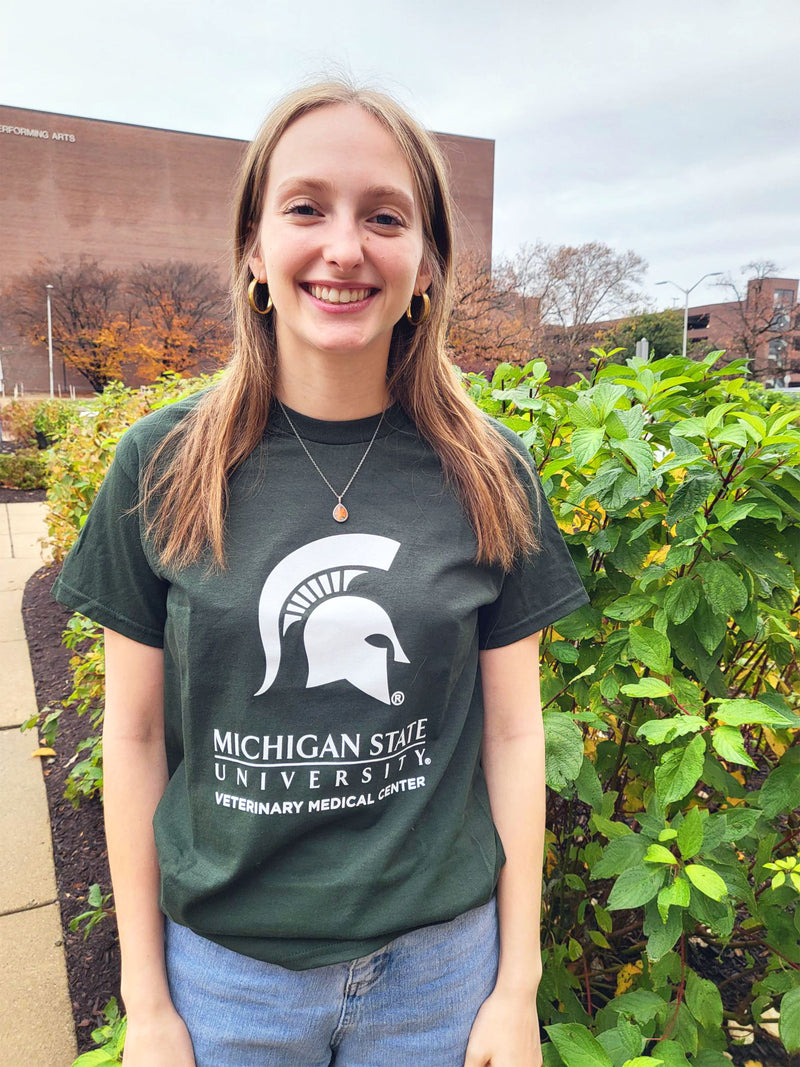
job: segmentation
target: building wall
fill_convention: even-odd
[[[725,349],[731,357],[747,356],[751,359],[750,368],[752,376],[769,387],[787,385],[800,385],[800,310],[798,306],[798,279],[770,277],[749,280],[745,300],[697,306],[689,308],[689,327],[687,334],[689,341],[699,341],[711,347]]]
[[[247,142],[241,141],[0,106],[0,188],[3,194],[0,215],[0,292],[15,275],[23,274],[41,259],[53,261],[84,255],[101,261],[104,266],[123,268],[151,261],[176,258],[201,263],[227,278],[234,179]],[[437,135],[449,162],[458,211],[458,244],[491,258],[494,141],[445,134]],[[41,349],[33,349],[3,325],[0,315],[0,347],[7,392],[15,382],[24,382],[27,390],[47,388],[47,356]]]
[[[702,344],[704,351],[723,349],[728,359],[749,357],[751,377],[769,387],[800,386],[800,307],[798,303],[798,279],[782,278],[766,278],[749,281],[745,300],[689,306],[687,338],[690,346],[695,342]],[[556,362],[549,368],[553,384],[568,384],[578,372],[587,376],[592,370],[588,350],[585,359],[577,361],[572,369],[574,373],[567,373]],[[542,353],[557,349],[559,327],[546,327]],[[592,324],[597,333],[611,331],[624,320],[614,319]],[[683,308],[675,308],[682,316]]]

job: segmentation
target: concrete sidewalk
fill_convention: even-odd
[[[19,725],[37,711],[29,656],[22,623],[21,606],[24,583],[44,562],[40,540],[45,534],[43,503],[0,504],[0,778],[4,803],[0,817],[0,1063],[12,1067],[69,1067],[77,1053],[71,1007],[69,998],[55,878],[48,810],[40,760],[30,755],[38,746],[35,732],[20,733]]]

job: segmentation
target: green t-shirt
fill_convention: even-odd
[[[480,758],[483,717],[478,652],[525,638],[582,605],[587,598],[547,503],[538,507],[541,550],[510,572],[475,564],[476,535],[444,479],[438,458],[397,404],[388,410],[375,442],[345,498],[351,517],[342,525],[331,517],[335,500],[277,409],[260,445],[230,479],[225,570],[212,572],[206,562],[172,573],[163,567],[145,537],[139,501],[139,478],[156,443],[186,414],[194,400],[173,404],[142,419],[119,442],[114,461],[53,591],[61,602],[133,640],[165,649],[165,725],[169,781],[154,817],[163,909],[173,920],[230,949],[297,970],[342,961],[373,952],[404,931],[447,920],[490,899],[504,859],[492,820]],[[290,412],[291,419],[332,486],[345,486],[372,436],[377,419],[325,423]],[[518,438],[504,429],[518,444],[523,464],[531,460]]]

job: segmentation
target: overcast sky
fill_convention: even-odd
[[[653,283],[668,278],[687,288],[708,271],[736,271],[751,260],[774,260],[785,276],[800,277],[800,0],[570,0],[409,0],[404,4],[257,0],[146,0],[135,4],[93,0],[13,0],[0,22],[0,103],[102,119],[249,139],[274,99],[315,73],[341,68],[398,96],[429,128],[496,140],[494,255],[511,254],[523,243],[575,244],[595,240],[638,253],[648,261],[647,292],[655,307],[669,307],[678,293]],[[706,282],[691,297],[692,304],[727,298]]]

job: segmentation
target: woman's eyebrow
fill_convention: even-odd
[[[275,192],[277,198],[290,192],[302,189],[318,192],[330,192],[333,188],[332,184],[326,180],[308,177],[296,176],[284,180],[277,188]]]
[[[415,208],[414,199],[398,187],[380,185],[367,188],[364,192],[365,199],[376,200],[386,200],[394,202],[410,215],[414,214]]]

